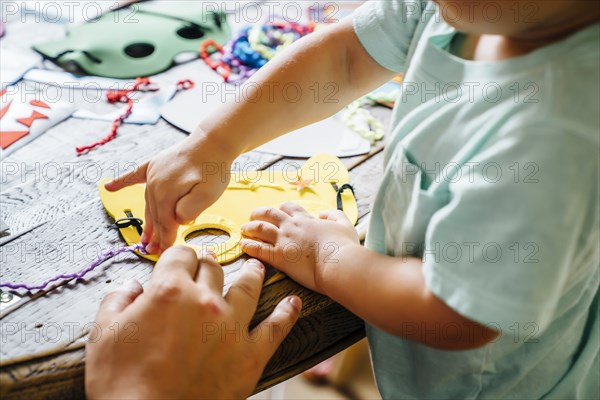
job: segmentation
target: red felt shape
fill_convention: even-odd
[[[38,100],[31,100],[30,103],[33,106],[41,107],[43,108],[50,109],[50,106],[45,103],[45,102]]]
[[[40,119],[48,119],[48,116],[45,115],[37,111],[33,111],[30,117],[17,119],[17,123],[18,122],[28,127],[32,127],[31,126],[35,120]]]
[[[9,108],[12,103],[12,101],[7,104],[1,109],[0,110],[0,120],[5,115]]]
[[[29,133],[29,131],[9,131],[5,132],[0,132],[0,146],[3,150],[9,147],[9,146]],[[12,103],[10,102],[0,109],[0,119],[2,119],[9,109]]]
[[[29,131],[8,131],[6,132],[0,132],[0,146],[3,150],[4,149],[8,148],[12,144],[28,134],[29,134]]]

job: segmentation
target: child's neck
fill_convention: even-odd
[[[540,30],[538,34],[534,35],[530,32],[526,32],[521,36],[510,36],[482,34],[466,34],[456,36],[459,38],[452,43],[451,48],[452,53],[464,59],[478,61],[497,61],[525,55],[535,50],[562,40],[581,29],[598,22],[597,17],[592,19],[583,18],[581,21],[573,21],[573,24],[562,29],[554,29]]]

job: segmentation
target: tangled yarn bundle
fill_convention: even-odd
[[[278,53],[302,37],[314,31],[315,23],[302,24],[294,22],[271,22],[250,26],[244,28],[223,47],[212,40],[208,40],[202,43],[200,50],[201,58],[214,70],[222,76],[225,82],[234,83],[240,83],[246,80],[262,67]],[[212,47],[216,50],[211,55],[209,51]],[[232,72],[235,77],[232,78]]]

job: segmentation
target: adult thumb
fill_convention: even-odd
[[[138,281],[132,279],[125,282],[124,285],[111,292],[105,296],[100,305],[100,307],[96,317],[96,322],[101,325],[110,325],[113,319],[136,299],[139,295],[143,293],[143,288]]]

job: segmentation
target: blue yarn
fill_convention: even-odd
[[[232,54],[237,58],[244,64],[251,68],[260,68],[266,64],[268,60],[263,57],[258,53],[254,51],[248,41],[247,37],[242,37],[234,45],[232,50]]]

